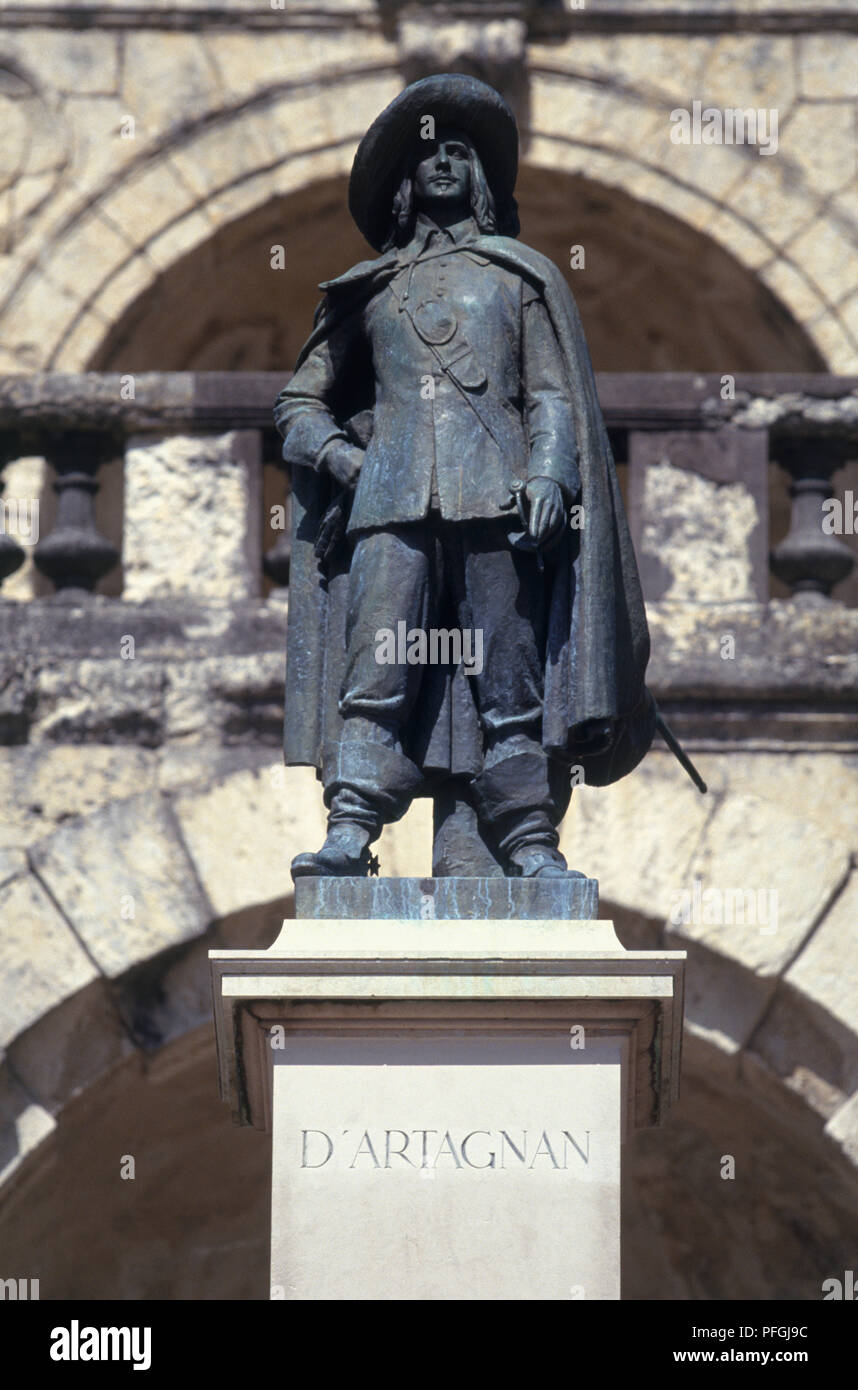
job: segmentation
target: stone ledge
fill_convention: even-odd
[[[769,32],[780,34],[816,32],[824,20],[825,29],[853,31],[858,25],[851,0],[803,0],[803,4],[778,4],[771,0],[748,0],[737,10],[736,0],[604,0],[589,0],[585,10],[542,9],[530,0],[508,0],[498,13],[528,19],[531,35],[558,37],[580,33],[630,34],[665,33],[705,35]],[[108,0],[50,0],[45,5],[11,4],[2,9],[2,26],[10,28],[32,27],[36,22],[45,27],[79,29],[83,23],[104,30],[155,30],[204,32],[209,26],[228,31],[265,32],[312,28],[322,30],[379,28],[379,10],[359,0],[332,0],[322,9],[292,3],[285,11],[262,8],[253,0],[188,0],[180,9],[164,0],[144,6],[134,2],[112,3]],[[436,7],[441,15],[484,17],[483,6],[476,4]],[[388,0],[383,10],[394,12],[403,6]]]
[[[273,404],[291,372],[134,372],[135,400],[122,399],[122,375],[115,373],[40,372],[0,374],[0,429],[38,436],[63,430],[102,430],[121,439],[135,433],[173,434],[189,429],[205,432],[257,428],[273,432]],[[751,430],[767,426],[776,434],[816,435],[831,433],[858,438],[858,376],[823,373],[736,373],[734,401],[721,400],[721,375],[714,373],[661,372],[657,373],[596,373],[597,390],[606,421],[610,427],[660,430],[717,428],[729,422]]]
[[[805,736],[812,741],[849,738],[858,665],[858,611],[834,602],[808,603],[777,600],[767,604],[701,604],[655,603],[648,606],[653,652],[647,680],[660,702],[682,704],[710,701],[709,710],[695,714],[694,736],[705,735],[706,720],[714,717],[723,736],[732,720],[739,737],[747,737],[761,716],[786,724],[785,737]],[[133,603],[99,596],[85,603],[66,603],[52,598],[0,605],[0,647],[9,678],[3,703],[25,722],[43,672],[62,669],[75,661],[114,663],[125,672],[144,665],[151,674],[158,664],[205,659],[214,668],[219,660],[240,657],[258,661],[270,654],[284,661],[287,617],[286,606],[261,600],[201,604],[191,593],[173,599]],[[121,660],[121,642],[130,635],[135,641],[135,662]],[[725,661],[720,655],[725,634],[735,639],[735,658]]]
[[[769,603],[649,603],[647,610],[653,642],[649,676],[653,687],[669,685],[677,696],[695,697],[703,689],[729,699],[750,692],[771,697],[853,694],[858,667],[858,611],[834,601],[773,600]],[[207,656],[252,654],[284,648],[287,617],[286,605],[259,600],[201,602],[192,591],[173,598],[155,598],[140,603],[98,595],[84,602],[67,602],[53,597],[20,603],[0,603],[0,642],[6,655],[60,658],[119,658],[121,639],[130,634],[145,653],[165,660],[204,650]],[[721,639],[731,631],[735,637],[736,658],[721,658]]]
[[[570,1018],[599,1033],[627,1038],[634,1064],[629,1070],[628,1127],[658,1123],[678,1091],[683,1003],[684,952],[624,952],[608,921],[342,920],[285,922],[278,941],[267,951],[210,951],[221,1091],[237,1123],[269,1124],[272,1047],[267,1031],[278,1022],[290,1031],[331,1032],[412,1028],[431,1037],[463,1028],[477,1031],[568,1033]]]
[[[83,602],[71,603],[51,597],[20,603],[0,603],[0,646],[7,657],[31,656],[46,666],[67,659],[100,659],[121,661],[121,638],[132,635],[139,653],[134,659],[154,658],[166,661],[204,652],[207,657],[246,655],[285,650],[287,608],[263,600],[200,602],[191,592],[174,599],[153,599],[138,603],[98,596]]]
[[[71,607],[45,600],[0,607],[0,744],[126,744],[154,750],[174,739],[215,739],[228,746],[254,740],[274,749],[281,746],[287,616],[283,606],[261,602],[206,607],[183,599],[170,604],[129,605],[119,600],[96,600],[91,605]],[[699,606],[649,607],[654,653],[647,680],[672,728],[691,751],[750,748],[858,751],[854,714],[858,612],[833,605],[835,612],[788,613],[784,603],[779,616],[761,606],[709,610]],[[717,647],[726,632],[736,637],[736,660],[721,661]],[[121,659],[121,640],[134,637],[135,660]]]

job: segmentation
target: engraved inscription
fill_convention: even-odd
[[[590,1162],[590,1131],[581,1131],[577,1137],[568,1130],[557,1131],[517,1129],[492,1131],[477,1129],[467,1132],[431,1129],[385,1129],[345,1130],[333,1135],[324,1130],[308,1128],[300,1131],[300,1167],[307,1169],[333,1168],[363,1170],[420,1169],[518,1169],[543,1171],[564,1170]]]

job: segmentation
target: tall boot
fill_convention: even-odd
[[[565,876],[567,870],[566,860],[557,848],[559,839],[556,829],[557,810],[550,789],[547,756],[529,752],[516,754],[485,769],[474,779],[472,790],[478,813],[489,829],[500,853],[506,856],[513,873],[525,877]]]
[[[327,839],[319,852],[303,852],[292,860],[292,879],[304,876],[365,876],[378,870],[378,861],[370,854],[369,846],[379,835],[384,824],[401,818],[422,781],[422,775],[416,765],[398,751],[371,741],[343,740],[325,763],[325,802],[329,808]]]

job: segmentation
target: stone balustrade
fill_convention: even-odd
[[[9,597],[36,596],[48,580],[58,596],[74,600],[96,590],[137,602],[184,593],[211,601],[283,596],[288,579],[289,547],[286,491],[270,409],[284,378],[277,373],[43,374],[0,377],[0,467],[16,480],[16,459],[44,457],[55,476],[39,496],[20,496],[20,481],[1,498],[0,581],[15,573],[27,559],[20,533],[35,507],[42,519],[30,585],[6,585]],[[612,373],[599,376],[600,395],[621,472],[647,600],[686,603],[765,602],[771,597],[812,594],[855,603],[854,552],[825,520],[827,499],[837,500],[842,533],[854,542],[854,489],[839,497],[833,480],[858,457],[858,378],[758,374],[736,377],[725,401],[723,378],[706,375]],[[99,490],[105,465],[122,459],[121,482],[99,520]]]
[[[0,742],[124,740],[150,747],[215,734],[222,744],[279,743],[289,557],[288,484],[271,409],[284,378],[278,373],[167,373],[127,377],[91,373],[0,377],[0,458],[7,481],[0,512],[0,648],[12,674],[0,694]],[[604,374],[597,383],[617,460],[650,616],[654,647],[649,679],[664,709],[691,747],[770,746],[853,748],[858,608],[854,523],[858,445],[858,378],[740,375],[725,401],[720,377],[688,374]],[[133,678],[124,653],[131,637],[147,658]],[[103,669],[105,700],[81,700]]]

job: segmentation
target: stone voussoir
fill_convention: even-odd
[[[276,762],[268,768],[239,772],[200,792],[191,792],[175,797],[174,807],[184,840],[216,915],[220,918],[253,904],[270,902],[292,896],[293,888],[289,867],[292,856],[323,841],[325,833],[325,817],[321,793],[312,770],[287,768]]]
[[[17,1081],[4,1062],[0,1066],[0,1194],[15,1172],[22,1167],[35,1151],[56,1129],[56,1122],[46,1109],[36,1101]]]
[[[48,887],[103,974],[113,979],[165,950],[188,942],[206,932],[213,915],[181,840],[167,797],[144,795],[109,804],[91,816],[62,824],[52,835],[32,846],[31,857],[35,870]]]
[[[52,1114],[57,1114],[76,1095],[96,1083],[110,1070],[134,1052],[134,1043],[125,1028],[103,979],[99,978],[38,1019],[9,1049],[9,1060],[16,1074],[34,1097]]]
[[[0,890],[0,953],[3,963],[0,991],[2,1003],[0,1010],[0,1046],[7,1046],[42,1016],[97,978],[98,969],[42,884],[32,873],[16,876]]]
[[[806,1094],[809,1102],[827,1116],[858,1087],[858,1050],[854,1044],[858,1025],[858,1008],[854,983],[858,969],[858,873],[854,872],[787,971],[774,1006],[762,1023],[752,1042],[755,1049],[781,1075]]]
[[[714,952],[733,959],[763,978],[782,975],[847,877],[850,861],[849,848],[812,823],[759,796],[732,794],[724,797],[710,821],[684,882],[680,883],[670,915],[671,926],[677,940],[699,941]]]

